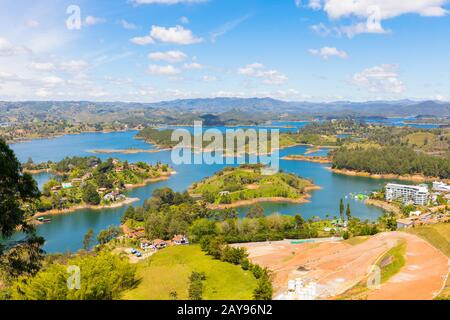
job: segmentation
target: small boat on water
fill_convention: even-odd
[[[51,221],[51,219],[42,217],[38,217],[40,218],[36,218],[38,219],[36,220],[42,223],[50,223]]]

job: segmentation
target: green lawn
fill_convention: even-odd
[[[177,292],[178,299],[188,299],[188,278],[192,271],[202,272],[206,272],[206,280],[204,283],[204,293],[203,298],[206,300],[241,300],[252,299],[253,291],[257,284],[257,280],[254,277],[251,272],[243,271],[241,267],[213,259],[202,252],[199,246],[194,245],[190,246],[185,246],[171,247],[163,250],[157,253],[148,260],[139,264],[137,274],[140,281],[139,285],[134,289],[125,293],[123,299],[142,300],[166,300],[170,299],[170,292],[175,291]]]
[[[381,270],[381,283],[388,281],[391,277],[398,273],[405,264],[406,245],[406,241],[400,241],[400,243],[388,251],[381,257],[377,263]]]

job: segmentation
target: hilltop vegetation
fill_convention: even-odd
[[[333,168],[339,170],[347,170],[365,172],[371,174],[420,175],[429,177],[450,178],[450,129],[419,129],[407,127],[389,127],[365,124],[352,120],[342,120],[311,124],[300,130],[299,135],[311,136],[317,140],[315,144],[320,145],[324,142],[319,140],[335,138],[339,148],[330,153]],[[343,138],[338,138],[339,134]]]
[[[167,148],[171,148],[175,146],[180,142],[176,141],[172,141],[171,137],[172,137],[173,130],[159,130],[149,127],[148,127],[141,130],[136,136],[137,138],[142,139],[162,149]]]
[[[128,187],[162,179],[166,179],[170,175],[171,169],[166,165],[158,164],[154,166],[141,162],[135,164],[131,164],[110,158],[105,161],[95,157],[74,157],[70,158],[66,158],[59,162],[55,163],[50,162],[34,165],[30,159],[23,167],[28,170],[43,169],[47,169],[56,175],[44,185],[41,197],[37,203],[37,208],[40,212],[55,209],[60,210],[82,205],[106,205],[113,202],[126,200],[126,197],[120,192]]]
[[[211,204],[232,204],[239,201],[252,200],[260,198],[267,198],[278,197],[295,200],[303,197],[308,187],[312,186],[311,182],[300,178],[293,174],[281,172],[270,175],[264,175],[262,171],[264,167],[256,165],[243,165],[237,168],[226,168],[220,171],[213,176],[193,185],[190,191],[193,194],[201,195],[205,201]]]
[[[343,169],[366,172],[373,174],[384,174],[411,175],[415,174],[446,179],[450,178],[450,159],[433,156],[417,152],[407,147],[389,147],[351,148],[347,148],[343,147],[332,153],[333,161],[333,168],[338,169]]]

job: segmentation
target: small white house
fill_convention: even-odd
[[[409,217],[418,217],[423,213],[420,211],[412,211],[411,213],[410,211]]]

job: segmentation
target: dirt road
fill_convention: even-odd
[[[274,274],[274,288],[275,296],[285,293],[288,280],[301,279],[305,282],[317,282],[317,299],[331,299],[352,287],[365,278],[372,265],[387,251],[399,243],[402,239],[406,241],[407,245],[406,264],[398,274],[382,285],[380,289],[369,292],[368,299],[431,299],[440,289],[448,270],[448,262],[447,257],[423,240],[413,235],[400,232],[391,232],[387,233],[381,233],[360,244],[353,246],[342,241],[332,241],[320,243],[292,244],[290,242],[254,244],[244,244],[248,251],[251,260],[272,270]]]

